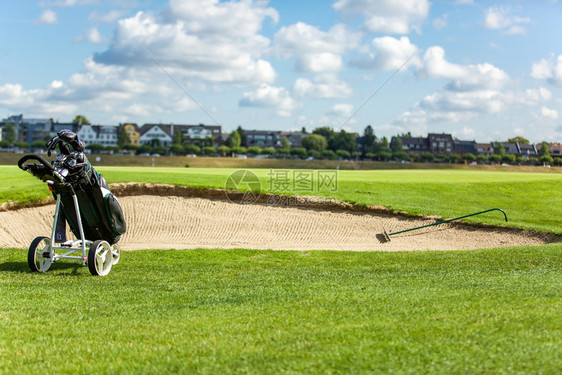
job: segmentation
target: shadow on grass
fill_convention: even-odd
[[[72,271],[70,274],[66,273],[57,273],[57,275],[67,276],[70,275],[81,276],[84,274],[77,271],[83,268],[87,268],[78,263],[64,262],[58,262],[53,264],[47,272],[65,270],[71,269]],[[6,262],[0,264],[0,272],[28,273],[32,273],[29,267],[27,262]],[[88,272],[85,274],[90,275],[90,273]]]

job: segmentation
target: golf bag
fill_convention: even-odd
[[[50,163],[40,156],[36,155],[27,155],[19,160],[18,165],[21,169],[28,171],[36,177],[48,183],[54,197],[60,196],[60,210],[62,214],[57,219],[54,241],[58,243],[66,243],[66,222],[77,239],[82,237],[79,230],[83,230],[84,238],[90,241],[105,240],[111,245],[116,244],[126,231],[126,225],[123,213],[116,197],[112,194],[104,177],[93,168],[84,153],[84,146],[76,134],[68,130],[61,130],[47,144],[49,155],[53,149],[58,148],[60,152],[55,160]],[[74,195],[77,199],[78,209],[76,209]],[[33,161],[33,164],[23,164],[28,161]],[[80,221],[77,217],[77,211],[80,212]]]

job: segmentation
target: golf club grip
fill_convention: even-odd
[[[39,161],[42,165],[51,170],[54,171],[54,167],[46,160],[42,157],[38,155],[32,154],[28,155],[26,155],[19,159],[18,163],[18,167],[23,170],[25,171],[29,168],[25,168],[25,167],[24,163],[29,160],[34,160]]]

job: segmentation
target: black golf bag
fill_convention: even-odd
[[[19,160],[18,166],[38,178],[48,183],[50,189],[55,197],[60,196],[61,203],[60,208],[62,214],[56,224],[55,242],[60,243],[66,242],[66,222],[77,238],[81,238],[79,222],[81,222],[85,239],[90,241],[105,240],[111,245],[116,244],[126,231],[126,225],[123,213],[116,197],[112,194],[104,177],[93,168],[84,153],[84,146],[75,133],[68,130],[63,130],[58,132],[56,136],[47,143],[49,153],[58,146],[60,152],[55,160],[50,163],[42,157],[37,155],[27,155]],[[74,195],[78,204],[81,221],[77,217]],[[31,160],[33,164],[23,164]]]

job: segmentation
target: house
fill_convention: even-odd
[[[163,129],[161,125],[151,124],[145,124],[139,129],[140,135],[140,145],[162,146],[167,147],[171,146],[172,142],[172,136],[167,132]],[[171,125],[167,125],[168,127]]]
[[[113,125],[97,125],[93,127],[97,132],[98,136],[97,143],[106,146],[118,146],[118,127]]]
[[[86,145],[99,143],[97,141],[97,133],[94,129],[92,125],[88,124],[82,124],[76,133],[81,141]]]
[[[140,133],[136,124],[132,123],[126,123],[122,125],[125,131],[126,132],[131,144],[136,146],[140,146]]]
[[[491,156],[494,152],[494,149],[492,144],[490,143],[477,143],[476,146],[478,155],[483,155],[487,157]]]
[[[93,144],[100,144],[104,146],[118,146],[118,127],[113,125],[101,125],[81,124],[76,132],[80,140],[87,146]]]
[[[159,139],[162,146],[170,146],[174,140],[174,135],[181,131],[184,144],[192,144],[200,146],[206,146],[221,145],[224,141],[222,130],[220,125],[212,126],[202,124],[196,125],[164,124],[145,124],[139,129],[140,135],[140,144],[152,144],[152,139]],[[149,138],[154,134],[155,138]],[[169,144],[165,144],[164,142],[169,142]]]
[[[464,141],[456,139],[453,142],[453,146],[454,152],[462,156],[463,155],[469,153],[475,155],[477,154],[477,144],[474,140],[472,141]]]
[[[429,143],[428,138],[418,137],[404,136],[400,138],[403,145],[403,150],[409,154],[421,154],[429,152]]]
[[[221,126],[208,126],[201,124],[194,126],[184,126],[181,131],[182,131],[183,139],[185,144],[191,144],[201,146],[213,146],[216,141],[222,142],[221,133]]]
[[[281,135],[281,131],[255,130],[245,130],[246,134],[247,146],[251,147],[255,146],[263,148],[277,148],[281,147],[281,142],[282,138]]]
[[[440,134],[430,133],[429,135],[428,133],[429,152],[436,154],[448,154],[452,153],[453,149],[453,139],[451,134],[446,134],[444,133]]]
[[[535,145],[527,144],[523,144],[517,143],[518,151],[519,156],[524,157],[522,158],[527,159],[531,157],[537,157],[538,155],[537,149],[536,149]]]
[[[557,157],[562,157],[562,144],[560,143],[551,143],[547,146],[549,146],[549,150],[550,156],[554,158]]]
[[[297,131],[299,132],[280,132],[281,139],[287,139],[291,147],[291,148],[302,147],[302,139],[308,134],[301,131]]]

